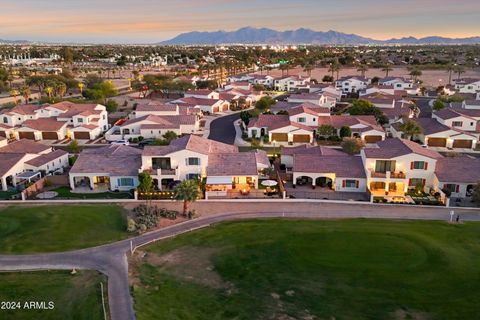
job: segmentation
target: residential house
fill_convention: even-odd
[[[336,101],[336,99],[320,93],[302,93],[298,94],[292,94],[286,99],[290,103],[306,103],[306,102],[331,109],[331,108],[335,107]]]
[[[373,196],[396,195],[403,196],[409,188],[433,186],[435,179],[435,170],[437,161],[443,157],[440,154],[432,150],[422,148],[422,146],[412,141],[402,139],[394,138],[378,142],[376,146],[364,148],[361,153],[367,178],[367,186]]]
[[[207,89],[200,89],[198,90],[192,90],[186,91],[183,96],[187,98],[190,97],[202,99],[219,99],[219,93],[215,91]]]
[[[217,99],[200,98],[191,97],[187,97],[179,99],[171,102],[177,104],[181,107],[188,107],[201,109],[200,110],[205,113],[215,113],[224,112],[229,110],[229,102],[223,100]]]
[[[360,91],[366,89],[369,84],[370,84],[370,80],[368,78],[359,76],[344,76],[346,77],[339,78],[335,83],[336,88],[340,90],[345,94],[350,93],[355,93]]]
[[[40,178],[44,175],[51,174],[55,172],[61,172],[68,167],[68,153],[62,150],[54,150],[50,147],[27,139],[22,139],[0,147],[0,189],[6,191],[11,188],[17,188],[19,185],[24,186],[28,183]]]
[[[311,79],[309,77],[305,77],[305,78],[299,75],[291,75],[293,76],[286,75],[288,76],[275,77],[274,80],[274,90],[278,91],[282,91],[293,92],[301,89],[302,88],[308,88]]]
[[[470,78],[465,78],[461,79],[457,79],[459,80],[454,79],[453,81],[455,89],[460,93],[467,93],[478,94],[480,91],[480,79]]]
[[[22,126],[16,129],[16,139],[46,140],[51,140],[55,141],[64,139],[67,135],[67,127],[68,123],[63,121],[58,121],[53,118],[41,118],[33,120],[27,120],[23,122]]]
[[[423,130],[422,134],[415,136],[415,138],[421,141],[425,145],[432,147],[438,147],[458,149],[458,148],[465,149],[475,149],[478,139],[478,134],[460,130],[454,127],[450,127],[432,118],[420,118],[416,120]]]
[[[480,181],[480,159],[465,155],[455,157],[445,157],[438,160],[435,171],[436,178],[434,181],[434,187],[438,190],[447,190],[452,198],[466,198],[471,197],[475,187]]]
[[[142,165],[142,150],[124,145],[111,145],[106,147],[96,148],[91,148],[83,150],[78,157],[69,173],[70,186],[73,192],[81,192],[87,190],[96,192],[115,191],[127,191],[135,188],[139,185],[138,176],[139,169]]]

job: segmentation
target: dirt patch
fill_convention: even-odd
[[[227,290],[227,293],[233,293],[234,289],[233,284],[225,281],[221,278],[219,274],[215,271],[214,266],[211,261],[211,256],[217,252],[218,249],[190,247],[175,250],[163,255],[148,253],[143,259],[146,263],[160,267],[164,271],[180,279],[207,286],[213,288]]]
[[[426,320],[430,319],[429,315],[426,313],[413,310],[411,310],[399,309],[392,313],[392,319],[397,320],[405,320],[409,319],[414,320]]]

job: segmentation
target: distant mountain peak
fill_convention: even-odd
[[[382,40],[377,40],[354,34],[349,34],[333,30],[329,30],[325,32],[317,31],[307,28],[301,28],[294,30],[278,31],[267,28],[258,28],[247,26],[234,31],[226,31],[222,30],[210,32],[202,32],[196,31],[181,34],[172,39],[159,43],[165,45],[207,45],[230,44],[301,44],[351,45],[370,44],[475,44],[480,43],[480,37],[460,38],[455,39],[436,36],[425,37],[420,39],[411,36],[403,37],[398,39]]]

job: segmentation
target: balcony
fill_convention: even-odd
[[[374,170],[370,170],[370,176],[371,178],[384,179],[406,179],[406,174],[403,172],[392,172],[388,171],[384,173],[382,172],[377,172]]]
[[[391,172],[390,174],[390,178],[393,179],[406,179],[406,174],[403,172]]]
[[[160,176],[168,176],[175,177],[177,174],[177,169],[173,169],[171,168],[169,169],[157,169],[157,175]]]
[[[370,170],[370,174],[372,178],[379,178],[386,179],[387,177],[387,173],[379,172],[373,171],[375,170]]]

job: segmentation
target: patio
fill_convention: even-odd
[[[285,190],[288,198],[307,199],[316,199],[331,200],[354,201],[370,201],[370,197],[367,193],[361,192],[339,192],[331,189],[327,187],[321,187],[317,186],[314,190],[311,185],[297,185],[294,189],[291,182],[285,183]]]

